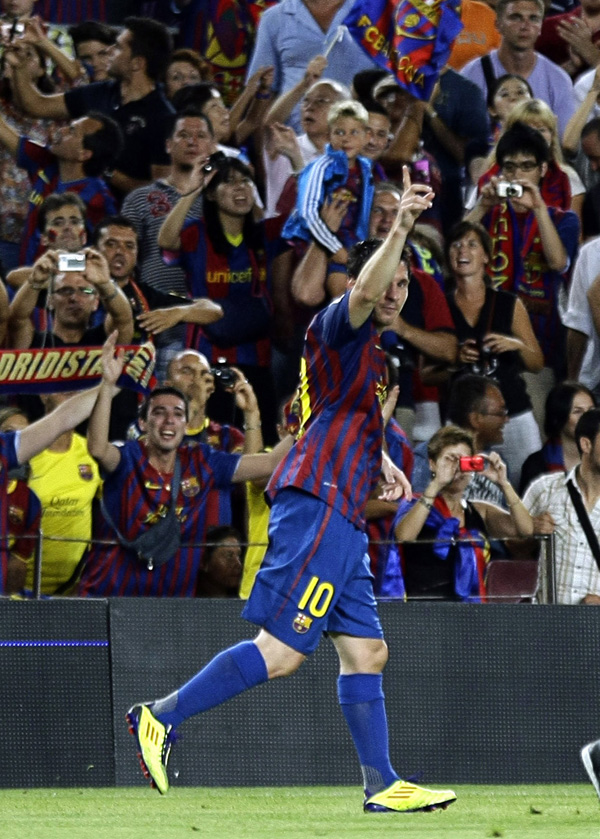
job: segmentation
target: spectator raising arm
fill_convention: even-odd
[[[107,262],[103,255],[91,248],[87,248],[84,252],[86,256],[85,278],[93,285],[97,292],[101,303],[106,313],[105,324],[105,330],[108,335],[117,330],[117,342],[123,344],[131,343],[133,335],[133,316],[130,304],[120,287],[111,279]]]
[[[64,93],[51,94],[47,95],[40,93],[30,80],[25,65],[25,56],[17,40],[4,50],[5,61],[12,67],[12,86],[21,108],[31,116],[48,119],[65,119],[70,116],[65,103]]]
[[[194,202],[206,184],[207,179],[202,178],[199,186],[181,197],[166,217],[162,225],[158,234],[158,244],[161,249],[175,251],[179,250],[181,246],[180,234],[187,216]]]
[[[102,354],[102,381],[98,389],[98,395],[89,420],[87,436],[88,450],[106,472],[113,472],[118,466],[121,459],[119,448],[110,443],[108,439],[112,399],[116,391],[116,383],[124,368],[124,355],[122,350],[118,350],[115,355],[116,341],[115,331],[104,344]]]

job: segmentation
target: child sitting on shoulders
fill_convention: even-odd
[[[296,244],[314,241],[328,252],[331,258],[329,265],[329,281],[333,280],[332,274],[339,274],[345,284],[347,254],[352,245],[368,237],[369,218],[374,190],[370,160],[360,154],[368,141],[368,114],[364,106],[352,100],[338,102],[332,106],[328,114],[329,140],[324,154],[307,165],[298,175],[298,194],[296,207],[286,222],[282,232],[283,238],[291,240]],[[335,234],[322,219],[320,213],[325,204],[341,200],[348,206],[339,228]]]

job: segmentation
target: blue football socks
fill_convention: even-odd
[[[338,676],[338,698],[358,754],[363,775],[364,788],[371,795],[390,785],[399,777],[391,765],[389,755],[388,730],[381,674],[355,674]]]
[[[163,699],[153,702],[150,707],[154,715],[165,725],[176,727],[190,717],[220,704],[250,688],[269,680],[267,669],[263,656],[253,641],[245,641],[221,652],[188,682],[178,690]]]

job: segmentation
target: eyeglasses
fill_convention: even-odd
[[[72,216],[68,218],[60,216],[53,219],[48,219],[46,222],[46,228],[56,228],[61,229],[67,225],[83,227],[85,223],[81,217]]]
[[[83,297],[95,295],[97,291],[93,288],[89,287],[78,287],[62,286],[61,288],[54,290],[53,293],[62,298],[66,298],[73,295],[83,296]]]
[[[507,161],[502,164],[501,168],[503,173],[513,176],[518,170],[527,173],[531,172],[540,166],[538,163],[534,161],[513,162]]]

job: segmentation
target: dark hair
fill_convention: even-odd
[[[595,117],[585,124],[581,132],[581,138],[582,140],[594,133],[600,137],[600,117]]]
[[[123,22],[124,27],[131,33],[131,57],[141,57],[145,59],[147,76],[154,82],[162,81],[173,47],[172,37],[166,26],[159,22],[147,17],[127,17]]]
[[[242,541],[241,533],[234,527],[229,525],[210,526],[206,532],[206,545],[203,556],[203,565],[207,564],[215,551],[225,539],[234,538],[239,542],[241,547]]]
[[[215,93],[221,94],[219,88],[214,82],[200,82],[195,84],[185,86],[179,89],[172,97],[171,102],[176,111],[180,111],[188,107],[196,108],[200,114],[204,106],[213,98]]]
[[[95,246],[97,245],[102,234],[110,226],[115,226],[130,229],[135,233],[136,239],[139,243],[139,235],[136,227],[133,221],[124,215],[116,214],[114,215],[105,216],[94,228],[91,239],[91,243]]]
[[[159,385],[152,390],[144,399],[138,409],[138,418],[146,422],[151,401],[155,398],[164,395],[173,395],[182,400],[185,406],[185,415],[186,421],[189,417],[189,408],[188,399],[180,389],[174,386],[168,385]]]
[[[534,155],[537,164],[548,162],[550,158],[550,150],[546,141],[540,132],[521,122],[517,122],[501,136],[496,147],[496,162],[501,168],[506,155],[517,153]]]
[[[382,245],[383,239],[375,237],[371,237],[353,245],[349,251],[347,263],[347,272],[349,277],[356,279],[364,266],[373,253]]]
[[[477,235],[488,259],[491,261],[493,257],[493,241],[490,235],[484,226],[479,223],[463,220],[453,226],[445,238],[444,249],[444,255],[447,263],[449,263],[449,255],[451,245],[469,233],[473,233]]]
[[[382,69],[368,69],[357,72],[352,79],[352,84],[356,97],[359,101],[368,100],[372,100],[372,92],[375,85],[389,74],[387,71]]]
[[[498,387],[489,378],[473,374],[467,374],[457,377],[452,385],[448,400],[447,413],[448,420],[455,425],[464,428],[469,426],[469,414],[473,411],[477,411],[482,405],[491,387]]]
[[[380,247],[384,240],[376,237],[371,237],[353,245],[348,254],[347,271],[349,277],[355,279],[358,277],[365,264],[376,250]],[[409,278],[410,278],[412,262],[412,254],[409,247],[404,246],[399,262],[404,262],[408,268]]]
[[[376,114],[381,115],[385,117],[389,120],[390,119],[388,113],[382,105],[375,100],[371,98],[359,98],[358,102],[359,101],[367,111],[370,114]]]
[[[69,34],[73,41],[76,50],[81,43],[91,41],[96,41],[111,47],[116,43],[118,31],[114,28],[104,23],[94,20],[87,20],[68,28]]]
[[[254,181],[251,169],[242,161],[238,158],[224,156],[215,162],[215,173],[204,193],[204,208],[203,213],[207,236],[216,252],[226,255],[232,251],[233,247],[226,237],[221,224],[216,199],[216,190],[219,185],[227,181],[232,170],[238,172]],[[244,217],[243,232],[243,239],[248,248],[255,251],[264,250],[264,238],[261,227],[254,220],[252,210]]]
[[[431,460],[435,461],[446,447],[453,445],[464,444],[470,448],[471,454],[474,454],[475,448],[474,436],[472,432],[463,428],[453,425],[446,425],[437,430],[427,444],[427,448],[428,456]]]
[[[214,137],[214,130],[209,117],[202,113],[196,108],[188,106],[170,116],[171,122],[166,138],[171,139],[175,133],[177,122],[183,118],[193,118],[200,119],[204,121],[211,137]]]
[[[47,214],[67,206],[76,206],[80,212],[84,223],[86,219],[86,205],[77,193],[67,191],[63,193],[52,193],[46,197],[40,206],[37,219],[37,226],[39,231],[45,232]]]
[[[122,152],[124,144],[123,134],[120,126],[112,117],[97,111],[90,111],[86,116],[101,123],[101,127],[95,132],[84,135],[83,147],[92,152],[92,157],[83,163],[83,169],[86,176],[93,177],[101,175],[105,170],[110,169],[114,162]]]
[[[575,428],[575,439],[579,453],[582,454],[581,439],[585,437],[593,443],[600,429],[600,409],[594,408],[582,414]]]
[[[593,405],[597,405],[596,399],[591,391],[584,385],[576,381],[566,381],[556,384],[550,391],[546,399],[545,406],[544,432],[548,438],[552,439],[560,436],[567,422],[573,406],[573,400],[578,393],[585,393],[591,398]]]
[[[523,82],[527,88],[532,98],[534,98],[534,94],[528,80],[517,74],[506,73],[495,79],[492,85],[488,89],[487,104],[488,108],[492,108],[494,98],[500,86],[506,81],[510,79],[515,79]]]

